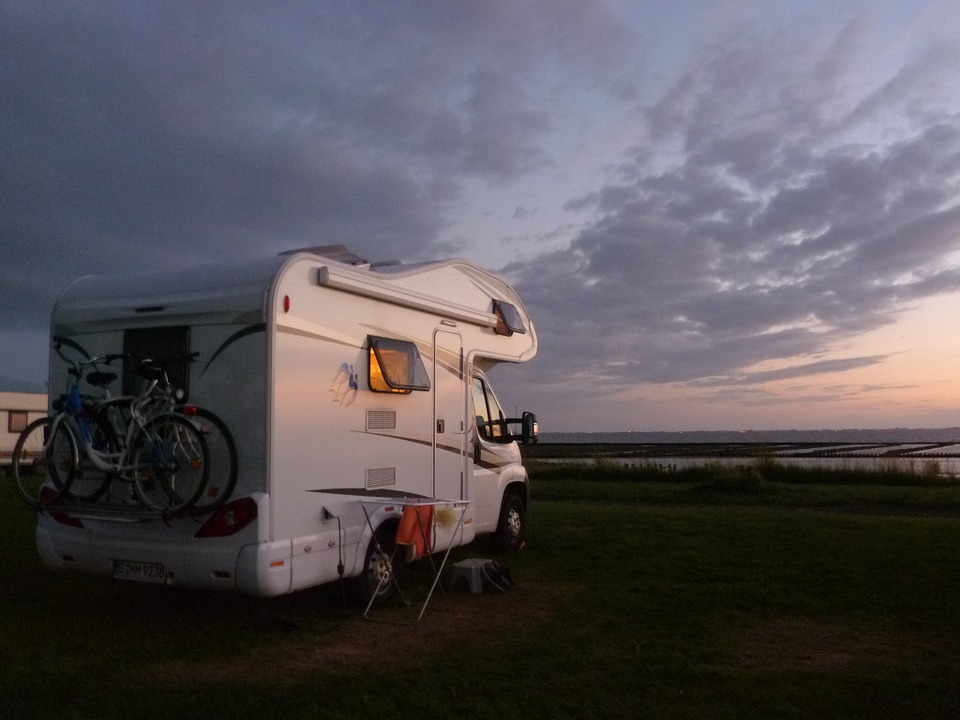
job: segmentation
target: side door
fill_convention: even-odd
[[[464,381],[462,339],[458,333],[437,329],[434,334],[433,373],[434,383],[433,422],[433,497],[445,499],[463,499],[465,495],[464,478],[466,447],[465,399],[466,387]]]

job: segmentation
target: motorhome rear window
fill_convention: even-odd
[[[369,336],[370,358],[369,377],[370,389],[375,392],[400,393],[408,393],[412,391],[428,391],[431,386],[427,372],[416,345],[411,342],[373,336]]]
[[[493,304],[494,310],[497,320],[497,324],[494,331],[498,334],[509,336],[515,333],[525,334],[526,330],[520,314],[514,305],[494,299]]]
[[[143,381],[137,373],[139,359],[148,358],[165,365],[171,385],[177,390],[181,400],[186,400],[189,390],[189,374],[190,326],[168,326],[169,327],[133,328],[125,330],[123,352],[131,358],[123,363],[123,394],[136,394],[142,387]]]

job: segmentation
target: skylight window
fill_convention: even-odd
[[[495,332],[500,335],[510,336],[516,333],[525,334],[526,330],[521,316],[515,305],[494,299],[493,306],[497,321]]]

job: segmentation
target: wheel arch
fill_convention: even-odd
[[[378,513],[371,518],[369,523],[365,522],[363,531],[359,538],[352,568],[348,567],[344,577],[349,578],[356,578],[363,574],[365,567],[365,558],[369,547],[375,538],[382,544],[394,541],[401,517],[399,512],[391,511],[383,514]]]
[[[529,487],[525,475],[520,478],[514,478],[505,485],[500,501],[501,507],[507,498],[512,495],[517,496],[523,504],[525,509],[529,507]]]

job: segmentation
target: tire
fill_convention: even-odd
[[[188,419],[182,416],[170,414],[161,416],[150,421],[133,441],[133,459],[134,463],[133,486],[136,497],[148,509],[168,513],[178,513],[189,509],[202,494],[208,477],[208,464],[206,443],[202,435]]]
[[[55,503],[66,495],[75,475],[78,459],[78,450],[76,440],[66,427],[58,424],[54,439],[49,438],[54,422],[53,418],[47,417],[36,420],[27,426],[18,439],[13,452],[12,468],[16,490],[26,504],[36,509]],[[41,497],[41,490],[46,487],[47,491]]]
[[[391,528],[382,526],[378,531],[379,543],[372,537],[366,552],[362,574],[356,578],[357,595],[364,606],[380,606],[392,599],[396,593],[395,573],[397,572],[398,558],[390,559],[395,549],[395,525]]]
[[[92,502],[98,500],[106,491],[112,480],[112,474],[96,466],[89,458],[84,450],[79,453],[80,457],[77,471],[70,486],[69,493],[71,497],[83,502]],[[119,446],[116,435],[105,414],[101,411],[91,423],[91,427],[93,434],[93,446],[96,451],[114,454],[119,453]]]
[[[503,551],[519,549],[523,543],[526,529],[526,509],[525,505],[519,496],[512,492],[504,496],[497,528],[493,538],[493,543],[496,548]]]
[[[51,458],[47,469],[54,487],[64,496],[71,488],[77,474],[82,452],[75,431],[70,423],[64,418],[57,424],[55,418],[50,418],[51,424],[56,423],[57,429],[50,443]]]
[[[198,407],[192,420],[206,442],[208,463],[208,476],[204,491],[193,506],[192,511],[195,515],[207,514],[217,509],[228,500],[236,486],[238,474],[238,456],[236,446],[231,433],[223,421],[213,413]]]

